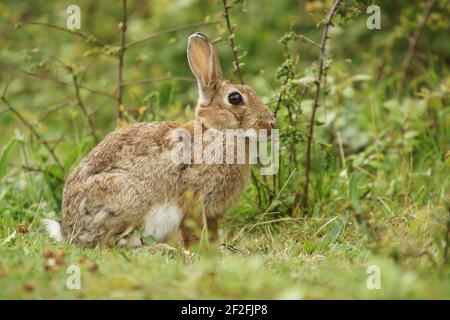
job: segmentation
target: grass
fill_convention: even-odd
[[[345,152],[345,167],[326,149],[316,147],[313,170],[314,209],[307,215],[288,216],[288,209],[303,174],[303,170],[292,171],[282,149],[280,173],[279,196],[274,199],[263,193],[263,203],[259,209],[254,184],[248,187],[241,202],[227,215],[221,229],[221,240],[230,244],[240,234],[243,239],[235,245],[237,252],[217,247],[194,248],[188,257],[178,245],[175,251],[156,251],[150,246],[138,250],[108,249],[85,249],[52,242],[42,230],[40,219],[58,217],[62,181],[53,178],[59,174],[56,167],[49,165],[44,173],[16,168],[1,170],[0,209],[0,298],[59,299],[88,299],[103,298],[126,299],[315,299],[415,299],[450,299],[450,267],[445,262],[445,251],[449,244],[445,240],[449,210],[450,157],[446,151],[448,140],[448,109],[437,109],[438,118],[436,128],[429,128],[422,100],[418,99],[405,102],[391,101],[368,88],[369,93],[360,103],[370,105],[371,112],[353,114],[353,99],[344,101],[340,117],[352,124],[356,121],[359,134],[368,136],[369,144],[362,152]],[[2,149],[2,166],[6,166],[5,154],[15,147],[16,161],[25,164],[44,159],[38,145],[29,144],[17,134],[12,144]],[[70,290],[66,287],[67,269],[72,264],[79,266],[81,273],[81,290]],[[369,267],[374,265],[380,269],[381,289],[368,289]],[[68,152],[66,163],[76,163],[88,149],[81,142],[74,155]]]
[[[420,167],[411,172],[412,180],[410,185],[402,184],[402,191],[409,190],[410,199],[383,196],[378,190],[364,201],[367,214],[360,214],[352,208],[347,196],[328,201],[319,202],[312,217],[257,225],[236,245],[238,252],[212,247],[195,248],[188,257],[180,247],[175,251],[154,251],[150,246],[133,251],[121,249],[85,249],[52,242],[39,227],[39,217],[47,216],[44,202],[38,203],[33,209],[22,211],[21,219],[8,219],[8,212],[3,211],[0,258],[0,298],[59,299],[89,299],[102,298],[125,299],[270,299],[359,299],[450,298],[450,268],[442,264],[443,245],[441,236],[445,234],[445,218],[448,213],[447,208],[424,200],[431,192],[439,196],[449,188],[442,162],[436,162],[428,177]],[[243,200],[226,219],[221,237],[230,242],[244,224],[237,217],[245,209],[252,192],[251,186]],[[65,272],[70,264],[79,265],[81,272],[81,290],[67,290],[66,282],[70,275]],[[381,288],[372,290],[367,287],[369,265],[377,265],[381,273]],[[28,224],[29,232],[19,234],[5,243],[6,239],[20,223]],[[49,264],[49,256],[55,256],[56,264]],[[275,220],[270,213],[265,221]]]
[[[270,240],[263,236],[252,238],[242,243],[242,252],[236,254],[223,252],[197,254],[189,261],[178,251],[173,253],[163,252],[152,253],[148,248],[135,251],[115,250],[92,250],[54,245],[44,235],[31,233],[21,236],[1,252],[1,299],[21,298],[40,299],[44,298],[83,299],[101,298],[128,299],[290,299],[312,298],[325,299],[341,298],[349,299],[394,298],[450,298],[450,281],[448,268],[440,274],[425,257],[398,260],[394,258],[370,253],[362,243],[352,243],[344,239],[334,243],[323,244],[326,240],[318,241],[317,245],[323,248],[311,249],[316,244],[306,243],[281,236],[275,236]],[[81,270],[81,290],[70,290],[65,287],[69,275],[65,273],[69,264],[79,265]],[[381,273],[381,290],[369,290],[366,285],[368,276],[366,267],[374,264],[380,267]],[[45,267],[48,262],[48,249],[58,254],[64,251],[64,262],[56,269]],[[312,227],[308,221],[303,228]]]

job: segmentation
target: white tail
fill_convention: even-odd
[[[42,221],[45,226],[46,230],[52,239],[57,240],[55,241],[61,242],[63,239],[61,231],[61,226],[59,222],[55,220],[46,219],[42,219]]]

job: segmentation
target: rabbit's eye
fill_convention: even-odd
[[[231,92],[228,96],[228,102],[233,105],[239,105],[243,103],[243,99],[242,95],[238,92],[234,91],[236,92]]]

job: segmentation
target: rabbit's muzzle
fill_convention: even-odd
[[[259,129],[267,130],[268,135],[270,135],[273,128],[274,130],[276,123],[276,119],[272,113],[270,113],[261,119],[259,125]]]

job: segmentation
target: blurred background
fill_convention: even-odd
[[[3,88],[9,80],[8,100],[51,147],[67,171],[100,139],[117,126],[118,105],[123,105],[125,122],[169,119],[183,121],[193,118],[197,95],[196,86],[186,60],[186,38],[195,31],[201,31],[216,41],[226,78],[239,82],[233,71],[233,55],[228,42],[230,34],[223,16],[223,1],[180,0],[176,1],[128,1],[126,43],[154,35],[154,37],[127,49],[123,59],[123,96],[121,104],[117,102],[118,53],[120,44],[120,28],[123,12],[122,4],[88,0],[68,2],[26,1],[3,1],[0,5],[1,29],[0,78]],[[368,1],[341,1],[335,20],[336,28],[331,28],[325,72],[328,80],[321,93],[324,98],[316,119],[319,127],[313,171],[340,159],[336,130],[342,135],[343,146],[351,153],[366,151],[375,143],[405,144],[406,152],[421,149],[420,143],[435,142],[434,155],[441,157],[448,146],[448,133],[437,123],[448,124],[448,112],[443,111],[444,104],[448,103],[450,46],[449,35],[449,2],[435,0],[420,35],[407,71],[404,66],[409,47],[426,9],[427,1],[377,1],[381,11],[381,30],[371,30],[366,27]],[[301,165],[307,121],[313,100],[313,80],[317,72],[318,47],[295,38],[300,34],[320,44],[323,22],[332,1],[300,1],[229,1],[230,21],[234,28],[234,39],[244,81],[253,86],[273,110],[280,109],[279,120],[286,148],[298,158],[296,165]],[[21,147],[14,150],[12,164],[29,166],[37,162],[39,170],[54,170],[54,175],[64,178],[64,174],[52,165],[54,161],[33,133],[3,104],[0,109],[1,136],[0,143],[4,145],[13,138],[20,142]],[[72,3],[81,8],[81,37],[51,26],[64,29],[69,15],[65,10]],[[292,99],[277,98],[288,81]],[[76,76],[83,107],[79,106],[72,75]],[[293,122],[288,120],[289,105],[295,109]],[[280,172],[281,185],[292,169]],[[54,196],[59,201],[60,184],[53,181],[57,186]],[[272,196],[280,186],[274,186]],[[375,158],[370,165],[377,166]],[[378,119],[382,124],[373,126]],[[95,139],[91,132],[95,126]]]
[[[122,5],[88,0],[67,2],[28,1],[4,1],[0,4],[1,22],[0,80],[4,88],[8,82],[7,100],[34,129],[35,133],[3,104],[0,110],[1,135],[0,141],[3,146],[13,139],[20,144],[14,151],[5,173],[21,169],[47,172],[53,208],[58,208],[64,169],[68,171],[101,138],[116,127],[119,108],[124,110],[123,122],[172,119],[181,122],[193,118],[197,95],[197,89],[186,60],[186,38],[195,31],[201,31],[215,41],[226,77],[236,82],[240,81],[233,72],[233,55],[229,43],[230,33],[223,15],[224,9],[222,1],[128,1],[126,43],[151,36],[147,40],[128,47],[124,55],[122,72],[124,84],[121,103],[117,102],[120,29],[123,13]],[[323,99],[316,118],[317,131],[313,168],[320,177],[320,168],[338,165],[340,157],[336,133],[340,133],[344,149],[360,164],[379,168],[380,154],[367,155],[376,143],[396,154],[399,143],[405,153],[430,149],[430,155],[442,158],[448,147],[448,106],[450,43],[447,1],[434,1],[434,7],[421,29],[408,69],[404,65],[409,54],[411,42],[422,22],[427,1],[377,1],[381,11],[381,30],[371,30],[366,27],[368,1],[343,1],[338,8],[335,20],[336,28],[331,28],[325,63],[326,82],[321,92]],[[277,109],[283,140],[282,168],[278,183],[273,181],[272,189],[261,187],[262,200],[271,201],[294,167],[304,163],[305,135],[313,101],[314,81],[317,71],[318,48],[313,44],[301,41],[295,36],[302,35],[320,44],[323,22],[332,1],[229,1],[229,15],[234,34],[233,39],[244,81],[253,86],[273,110]],[[69,15],[65,10],[72,3],[81,8],[81,37],[64,30]],[[42,144],[45,140],[61,163],[61,169]],[[287,199],[284,210],[292,209],[294,199]],[[289,91],[288,98],[278,97],[282,90]],[[74,85],[74,75],[79,89]]]

